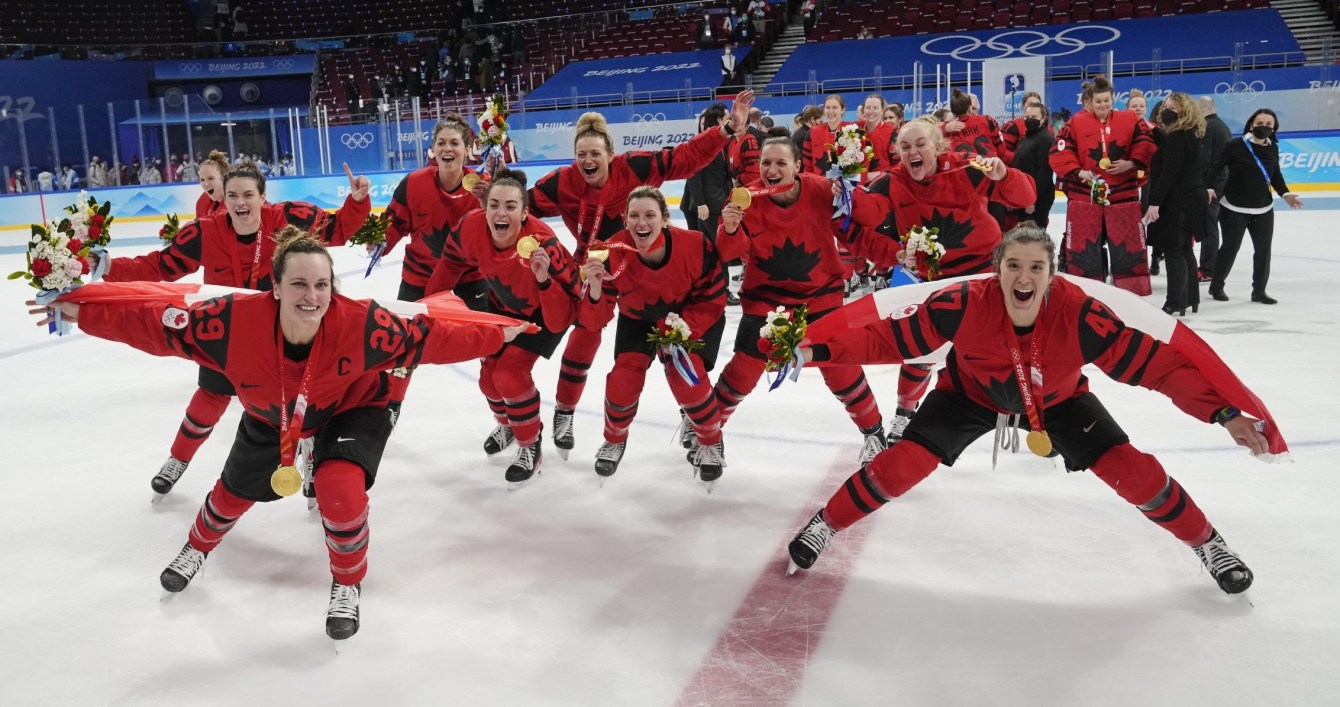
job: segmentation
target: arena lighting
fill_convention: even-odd
[[[222,127],[233,127],[237,125],[237,123],[230,121],[226,121],[219,124]]]

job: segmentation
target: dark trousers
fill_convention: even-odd
[[[1189,234],[1183,232],[1174,244],[1165,244],[1163,249],[1164,265],[1167,277],[1167,297],[1164,305],[1165,309],[1183,310],[1191,306],[1198,306],[1200,301],[1196,256]]]
[[[1212,291],[1222,291],[1242,243],[1245,234],[1249,232],[1254,250],[1253,259],[1252,294],[1261,294],[1265,292],[1270,272],[1271,248],[1273,237],[1274,209],[1261,214],[1244,214],[1226,208],[1220,210],[1220,224],[1222,228],[1222,243],[1214,263],[1213,278],[1210,287]]]
[[[1207,219],[1200,250],[1200,271],[1209,275],[1213,274],[1218,251],[1220,247],[1220,222],[1219,217],[1220,205],[1217,200],[1208,204],[1206,214]]]

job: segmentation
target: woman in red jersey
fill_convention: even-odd
[[[332,244],[344,244],[364,222],[371,206],[367,198],[370,183],[367,177],[349,175],[349,194],[342,208],[333,215],[312,204],[301,202],[271,203],[265,200],[265,177],[248,161],[226,172],[222,188],[226,210],[186,223],[163,249],[142,256],[111,259],[103,279],[109,282],[153,281],[176,281],[201,269],[204,283],[266,291],[272,289],[271,257],[275,250],[275,234],[288,225],[303,229]],[[197,390],[190,401],[167,459],[151,481],[156,501],[171,491],[238,391],[217,370],[201,365]],[[90,267],[97,267],[96,256],[91,256]]]
[[[218,150],[210,151],[208,157],[198,165],[198,177],[202,192],[195,206],[195,214],[197,219],[204,218],[226,210],[224,203],[224,176],[231,170],[226,154]]]
[[[176,302],[55,303],[51,305],[91,335],[125,343],[155,355],[187,358],[211,369],[237,387],[245,411],[223,472],[198,513],[183,549],[161,574],[160,583],[168,593],[184,590],[222,539],[255,503],[278,500],[284,474],[296,473],[299,441],[310,438],[317,459],[314,482],[333,576],[325,630],[333,640],[347,639],[358,630],[361,583],[366,574],[369,536],[367,491],[374,483],[391,426],[384,399],[384,370],[413,363],[452,363],[493,353],[525,325],[455,324],[426,314],[405,320],[372,301],[348,299],[337,294],[332,259],[319,238],[288,225],[268,253],[267,268],[276,281],[273,292],[226,295],[191,304]],[[79,290],[66,297],[78,300]]]
[[[497,454],[515,441],[519,446],[505,476],[510,488],[521,488],[539,474],[542,461],[540,398],[531,373],[538,358],[551,356],[576,314],[579,278],[571,256],[546,223],[528,214],[524,173],[503,169],[497,172],[487,188],[484,208],[469,212],[446,238],[440,259],[426,290],[429,295],[452,288],[463,274],[478,271],[487,286],[489,311],[539,324],[539,332],[522,335],[483,361],[479,384],[498,425],[485,441],[484,450],[489,455]]]
[[[834,94],[826,97],[823,104],[823,120],[811,128],[808,134],[808,145],[803,149],[808,158],[804,163],[805,173],[820,175],[825,175],[831,165],[828,154],[829,145],[835,144],[837,132],[844,126],[856,122],[842,120],[845,113],[845,101],[840,95]]]
[[[708,485],[720,478],[725,462],[718,405],[707,373],[714,367],[723,331],[726,287],[720,262],[711,240],[699,232],[671,227],[666,199],[656,187],[642,186],[631,192],[625,217],[626,231],[609,239],[608,262],[589,254],[583,269],[589,288],[578,315],[593,329],[600,330],[613,319],[617,302],[619,313],[615,339],[615,363],[605,382],[605,440],[597,454],[594,470],[603,477],[614,475],[624,454],[628,435],[653,357],[659,357],[665,365],[667,381],[694,435],[696,450],[690,455],[700,480]],[[701,349],[687,352],[688,374],[678,371],[669,356],[648,341],[648,335],[673,314],[687,324],[690,338],[703,342]]]
[[[530,212],[541,217],[560,216],[577,241],[576,260],[584,263],[586,250],[592,243],[606,240],[624,230],[623,216],[628,196],[639,185],[659,186],[667,181],[688,178],[709,164],[730,142],[735,133],[744,131],[754,98],[753,91],[742,91],[732,103],[729,122],[719,127],[711,126],[687,142],[655,152],[632,151],[614,155],[614,144],[604,117],[595,112],[583,114],[577,121],[573,164],[558,168],[541,178],[530,191]],[[591,365],[599,347],[601,334],[578,324],[572,331],[562,354],[553,427],[554,444],[565,459],[574,445],[573,412],[581,397]]]

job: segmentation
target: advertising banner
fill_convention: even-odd
[[[631,82],[638,93],[682,90],[689,86],[696,88],[716,88],[722,81],[720,64],[722,52],[718,50],[700,50],[596,60],[572,62],[525,97],[527,107],[543,107],[570,100],[574,97],[583,98],[607,97],[616,99],[626,93]],[[746,46],[734,50],[738,61],[743,61],[749,50]]]
[[[997,59],[984,61],[982,65],[981,83],[978,91],[982,114],[996,116],[1016,116],[1022,113],[1024,93],[1033,90],[1041,94],[1043,102],[1047,103],[1046,86],[1046,60],[1041,57],[1025,57],[1023,58]]]
[[[269,57],[249,57],[232,59],[174,60],[153,61],[153,78],[157,81],[193,81],[310,74],[314,69],[316,60],[313,54],[290,55]]]

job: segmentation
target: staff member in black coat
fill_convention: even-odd
[[[1054,173],[1049,162],[1049,155],[1055,139],[1048,129],[1047,117],[1049,113],[1045,105],[1035,102],[1026,107],[1023,114],[1025,132],[1015,147],[1013,166],[1033,178],[1037,192],[1036,204],[1019,212],[1019,220],[1033,220],[1040,228],[1047,229],[1049,214],[1055,199]]]
[[[1208,166],[1201,145],[1206,123],[1188,94],[1174,91],[1163,103],[1157,119],[1166,134],[1151,164],[1150,203],[1144,219],[1148,225],[1148,241],[1163,250],[1168,284],[1164,312],[1183,314],[1189,306],[1193,312],[1198,311],[1199,297],[1196,259],[1192,244],[1203,234],[1208,196],[1203,177]]]
[[[732,184],[728,147],[714,157],[710,163],[687,179],[681,204],[689,229],[701,231],[709,240],[715,240],[721,210],[727,200]],[[714,103],[706,108],[699,118],[699,131],[725,124],[728,114],[726,106],[721,103]],[[743,264],[739,259],[725,264],[730,280],[727,296],[728,305],[738,305],[738,289],[742,280]]]
[[[1210,188],[1210,199],[1206,209],[1207,217],[1204,236],[1201,240],[1199,278],[1201,282],[1207,282],[1211,279],[1218,249],[1220,245],[1219,214],[1220,206],[1215,197],[1223,185],[1216,184],[1212,174],[1205,174],[1205,185]],[[1214,100],[1206,95],[1196,100],[1197,107],[1205,119],[1206,131],[1201,143],[1208,164],[1213,164],[1227,143],[1233,139],[1232,131],[1218,115]]]
[[[1278,118],[1272,110],[1264,108],[1254,112],[1246,123],[1243,138],[1230,142],[1211,166],[1212,172],[1217,173],[1216,181],[1224,184],[1220,200],[1220,222],[1224,241],[1216,257],[1209,293],[1216,301],[1229,301],[1223,287],[1242,242],[1244,233],[1250,233],[1254,251],[1251,301],[1272,305],[1278,302],[1264,291],[1269,277],[1274,218],[1271,187],[1294,209],[1303,208],[1303,201],[1289,190],[1279,168],[1279,152],[1276,137],[1279,125]]]

